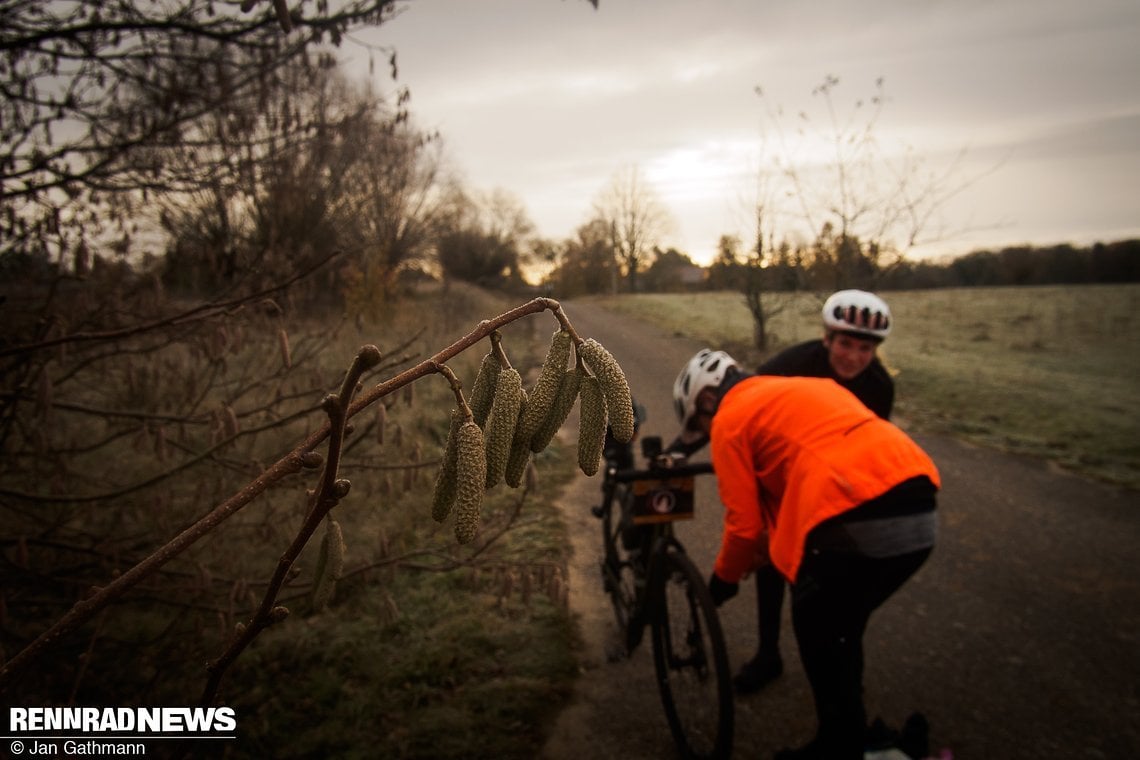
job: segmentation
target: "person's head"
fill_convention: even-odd
[[[892,323],[889,307],[880,297],[866,291],[850,289],[836,292],[829,297],[823,307],[822,314],[824,325],[823,343],[827,349],[829,362],[837,376],[845,380],[851,380],[866,370],[874,358],[877,348],[890,332]]]
[[[724,351],[714,351],[706,348],[698,352],[684,367],[675,381],[673,391],[675,410],[685,432],[707,434],[720,397],[718,390],[728,375],[730,369],[738,368],[737,362]]]

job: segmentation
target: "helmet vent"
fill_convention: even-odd
[[[866,335],[871,338],[881,340],[889,334],[891,327],[891,317],[889,308],[881,298],[869,292],[858,290],[843,290],[833,294],[827,300],[822,311],[825,326],[830,330],[847,331],[857,335]]]

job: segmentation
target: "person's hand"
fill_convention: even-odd
[[[665,452],[656,456],[653,460],[652,467],[659,469],[670,469],[686,462],[687,458],[685,454],[678,451],[672,452]]]
[[[767,534],[763,534],[762,539],[756,547],[753,557],[752,569],[757,570],[766,565],[772,564],[769,549],[769,539]]]
[[[711,575],[708,586],[710,594],[715,605],[719,607],[726,601],[732,598],[738,593],[739,587],[739,583],[730,583],[720,578],[714,571]]]

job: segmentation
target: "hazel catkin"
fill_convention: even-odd
[[[569,369],[565,370],[554,402],[544,421],[532,438],[530,444],[531,451],[537,453],[545,449],[564,423],[578,396],[581,379],[581,371],[576,365]]]
[[[524,389],[522,403],[520,407],[520,423],[516,428],[504,472],[504,480],[509,487],[516,488],[521,484],[523,475],[530,457],[530,440],[521,429],[521,420],[532,403]]]
[[[501,361],[490,351],[483,358],[472,387],[469,404],[473,414],[474,421],[482,428],[491,409],[493,398],[501,368]]]
[[[484,483],[487,464],[482,429],[471,420],[467,420],[460,426],[457,436],[456,485],[455,511],[456,515],[455,530],[456,539],[461,545],[470,542],[475,536],[477,532],[484,491]]]
[[[625,376],[618,363],[611,353],[595,340],[591,338],[583,341],[577,348],[579,355],[598,379],[606,406],[614,438],[619,442],[626,443],[633,439],[634,431],[634,417],[631,393]]]
[[[486,455],[486,487],[491,488],[502,480],[518,420],[523,396],[520,374],[514,368],[508,367],[501,370],[499,374],[491,410],[487,420],[485,441]]]
[[[291,369],[292,365],[291,348],[288,333],[284,328],[280,328],[277,332],[278,345],[283,367],[286,369]]]
[[[608,415],[599,379],[592,375],[583,375],[579,391],[580,416],[578,449],[578,464],[583,473],[589,476],[594,475],[598,470],[605,439]]]
[[[451,413],[451,423],[433,492],[432,509],[432,518],[438,522],[444,521],[450,514],[455,501],[457,489],[457,461],[458,435],[459,429],[463,422],[463,416],[458,409],[453,409]]]
[[[320,610],[327,606],[335,589],[336,582],[341,577],[346,549],[342,531],[338,521],[329,519],[326,525],[326,531],[321,543],[317,564],[315,585],[313,591],[312,605],[315,610]]]
[[[540,369],[539,375],[529,395],[529,403],[519,419],[519,435],[528,445],[544,422],[554,406],[570,354],[572,342],[570,333],[563,328],[553,333],[548,351]]]
[[[237,436],[241,430],[235,410],[227,403],[223,403],[223,417],[224,433],[227,438],[232,438]]]

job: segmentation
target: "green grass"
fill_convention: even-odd
[[[897,325],[880,352],[897,380],[896,418],[902,425],[918,430],[950,434],[979,445],[1046,458],[1069,470],[1135,489],[1140,485],[1140,289],[1139,285],[952,289],[885,293]],[[630,316],[656,322],[674,333],[726,348],[750,367],[765,357],[751,347],[752,322],[742,296],[733,292],[698,295],[645,295],[592,299],[598,304]],[[819,336],[819,297],[777,294],[768,297],[778,312],[768,326],[775,339],[769,354],[793,343]]]

